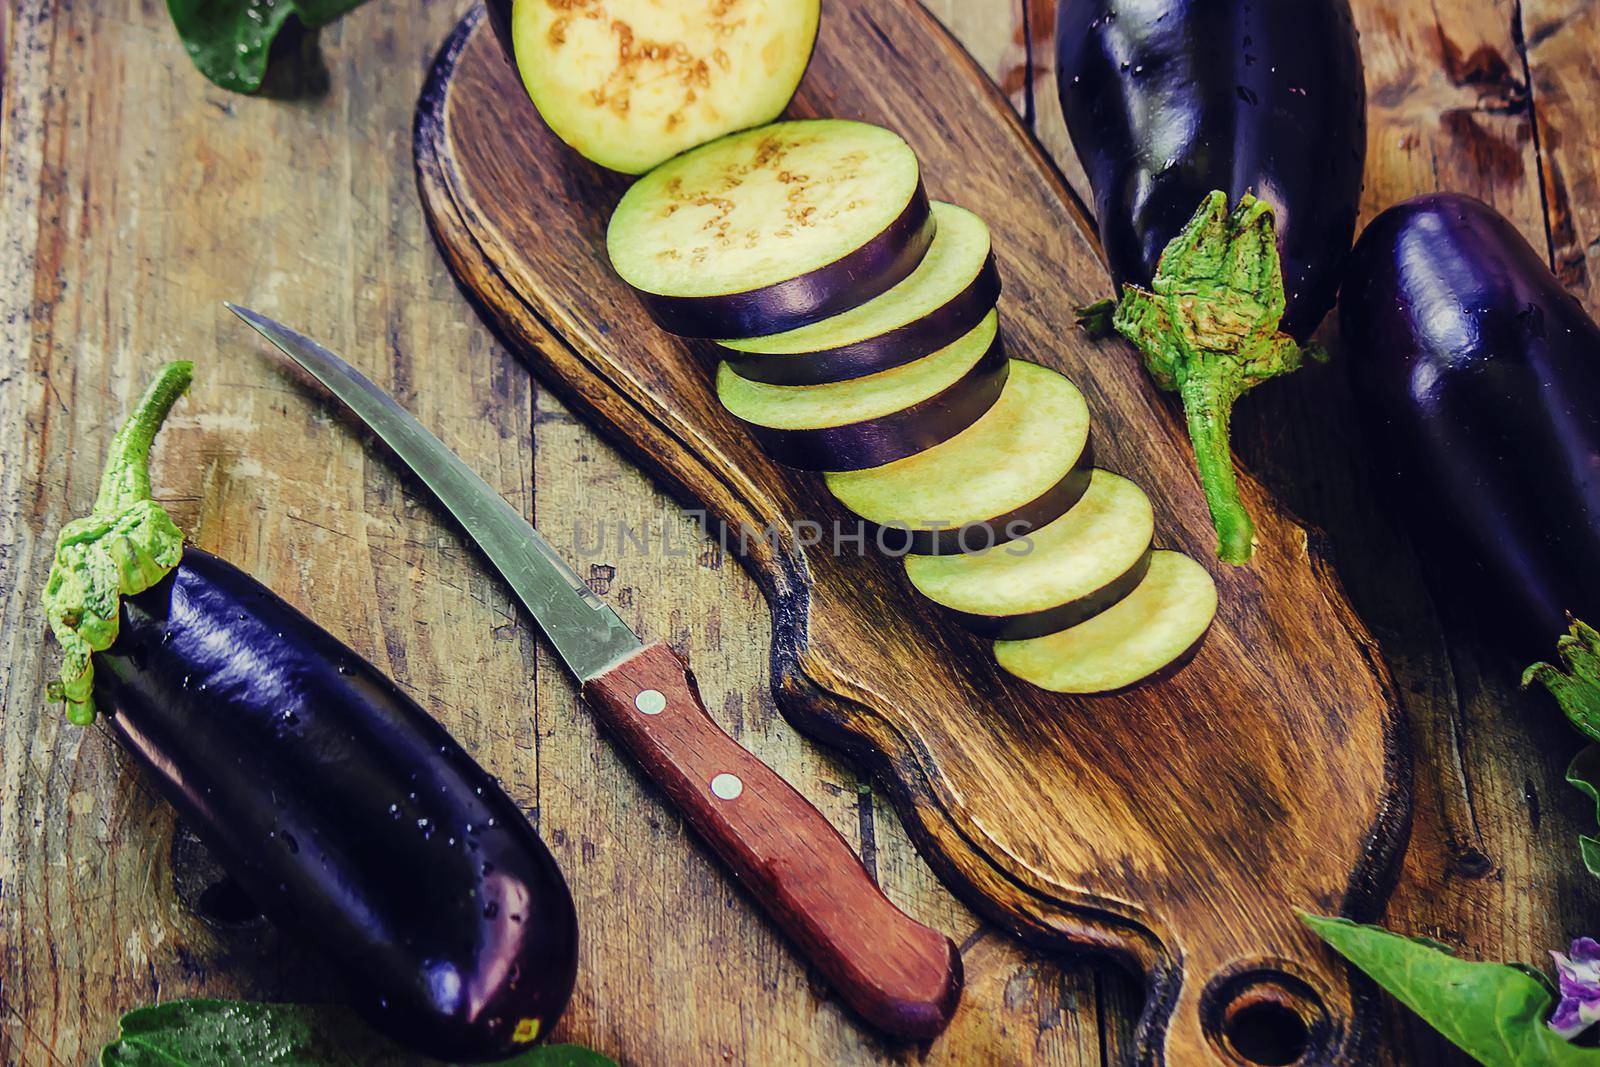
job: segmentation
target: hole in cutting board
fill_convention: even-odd
[[[1232,1049],[1247,1062],[1265,1067],[1282,1067],[1296,1063],[1303,1057],[1308,1045],[1309,1031],[1305,1021],[1289,1007],[1269,1001],[1244,1006],[1231,1016],[1225,1026],[1225,1035]]]
[[[1331,1023],[1323,1000],[1310,984],[1274,965],[1245,968],[1214,977],[1203,996],[1201,1011],[1208,1036],[1229,1061],[1256,1067],[1282,1067],[1319,1061],[1331,1034]]]

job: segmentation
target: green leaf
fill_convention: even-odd
[[[1566,780],[1597,804],[1597,818],[1600,818],[1600,746],[1592,744],[1581,751],[1573,760],[1566,773]],[[1586,867],[1593,876],[1600,877],[1600,837],[1590,836],[1579,836],[1580,852]]]
[[[1524,689],[1537,681],[1554,696],[1571,723],[1593,741],[1600,742],[1600,633],[1580,620],[1571,619],[1570,632],[1557,641],[1557,650],[1566,670],[1549,663],[1535,663],[1524,672],[1521,683]]]
[[[186,49],[198,69],[215,84],[235,92],[253,93],[262,86],[272,45],[291,16],[297,16],[308,29],[322,27],[360,4],[363,0],[168,0],[169,12]]]
[[[1525,688],[1537,682],[1553,695],[1571,723],[1593,741],[1600,742],[1600,633],[1581,621],[1571,618],[1570,631],[1557,641],[1557,652],[1566,669],[1544,662],[1532,664],[1523,674],[1521,685]],[[1567,770],[1567,781],[1588,796],[1600,808],[1600,744],[1592,744],[1576,756]],[[1600,837],[1580,836],[1580,855],[1590,874],[1600,878]]]
[[[270,46],[295,8],[291,0],[168,0],[169,13],[191,59],[202,73],[215,84],[234,92],[251,93],[259,89],[265,73]]]
[[[1450,1041],[1488,1067],[1600,1067],[1600,1049],[1573,1046],[1549,1028],[1546,1021],[1555,1004],[1549,979],[1518,965],[1466,962],[1424,943],[1373,926],[1359,925],[1344,919],[1315,916],[1303,912],[1298,915],[1307,926]]]
[[[350,1009],[326,1005],[272,1004],[198,999],[175,1001],[137,1009],[122,1017],[119,1039],[102,1049],[101,1067],[259,1067],[418,1067],[437,1063],[408,1052],[372,1031]],[[611,1059],[576,1045],[540,1045],[502,1063],[504,1067],[617,1067]]]

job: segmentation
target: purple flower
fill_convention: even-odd
[[[1600,942],[1588,937],[1573,940],[1569,954],[1551,952],[1557,968],[1561,998],[1549,1022],[1550,1027],[1565,1039],[1572,1040],[1600,1019]]]

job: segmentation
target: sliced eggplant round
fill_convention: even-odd
[[[926,450],[960,433],[983,416],[1001,396],[1009,371],[995,313],[991,311],[977,327],[937,352],[911,364],[850,381],[810,386],[781,386],[745,380],[724,362],[717,373],[717,392],[725,407],[744,423],[769,455],[788,466],[809,470],[847,471],[880,466]]]
[[[820,119],[776,123],[725,137],[669,160],[637,181],[621,199],[607,229],[607,249],[613,266],[661,327],[687,337],[735,338],[770,334],[798,328],[865,302],[896,285],[914,270],[931,245],[936,226],[924,191],[915,154],[900,136],[878,126],[848,120]]]
[[[562,0],[499,4],[510,9],[509,33],[518,71],[535,106],[554,133],[583,156],[605,167],[632,174],[642,173],[673,156],[733,131],[769,122],[780,114],[796,90],[811,55],[819,22],[819,0],[693,0],[668,4],[655,0],[602,0],[578,4]]]
[[[906,573],[920,593],[952,612],[960,625],[982,636],[1014,639],[1039,636],[1074,626],[1117,603],[1138,585],[1150,563],[1154,526],[1152,505],[1142,490],[1130,480],[1104,470],[1094,470],[1088,490],[1070,511],[1021,539],[980,552],[951,555],[910,555],[905,558]]]
[[[1178,552],[1156,551],[1143,581],[1123,600],[1093,618],[1059,632],[1031,639],[1000,641],[994,646],[998,666],[1024,681],[1054,692],[1085,694],[1110,692],[1131,686],[1182,662],[1199,644],[1214,617],[1218,601],[1215,584],[1204,567]]]
[[[880,467],[825,475],[828,488],[847,508],[876,526],[885,551],[940,555],[979,550],[1019,538],[1056,519],[1077,503],[1089,486],[1092,467],[1089,412],[1083,396],[1071,381],[1050,368],[1015,360],[999,400],[976,423],[944,442],[917,454]]]
[[[975,213],[951,204],[936,201],[931,207],[936,229],[932,244],[915,270],[897,285],[865,303],[826,319],[779,334],[720,342],[740,354],[727,359],[747,379],[786,385],[818,384],[858,377],[899,366],[936,351],[975,327],[995,305],[1001,292],[987,225]]]

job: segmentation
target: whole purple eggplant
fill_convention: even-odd
[[[1491,615],[1516,624],[1541,651],[1567,629],[1566,613],[1600,618],[1600,383],[1600,329],[1516,228],[1490,207],[1465,195],[1435,194],[1407,201],[1378,215],[1357,242],[1340,299],[1341,338],[1375,442],[1378,466],[1396,488],[1420,543],[1467,571],[1462,579]]]
[[[1158,383],[1182,396],[1223,559],[1237,563],[1249,559],[1254,528],[1238,499],[1228,442],[1228,411],[1240,394],[1266,379],[1296,369],[1305,343],[1332,305],[1356,223],[1365,157],[1365,88],[1356,32],[1347,0],[1176,0],[1130,3],[1125,0],[1060,0],[1056,30],[1058,87],[1071,139],[1090,180],[1102,245],[1121,297],[1115,308],[1099,304],[1086,321],[1095,328],[1114,327],[1138,346]]]
[[[506,1058],[547,1035],[568,1000],[577,968],[574,906],[558,867],[519,809],[435,720],[379,671],[248,574],[191,545],[151,497],[146,458],[155,432],[190,379],[187,362],[166,366],[115,441],[94,511],[63,528],[45,598],[50,620],[67,653],[59,692],[77,723],[104,711],[112,732],[267,916],[326,956],[361,1009],[382,1031],[431,1055],[458,1062]]]

